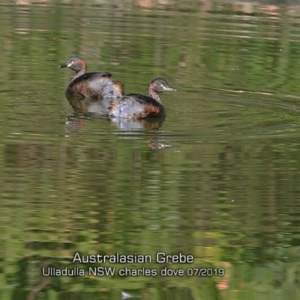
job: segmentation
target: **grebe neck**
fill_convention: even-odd
[[[82,60],[81,60],[76,63],[74,68],[72,68],[76,73],[72,80],[73,81],[87,72],[87,67],[86,63]]]
[[[86,73],[87,70],[86,69],[82,69],[79,71],[77,71],[75,75],[72,79],[72,81],[73,81],[79,77]]]
[[[150,97],[157,101],[158,103],[162,104],[162,103],[159,97],[159,94],[150,87],[148,89],[148,93]]]

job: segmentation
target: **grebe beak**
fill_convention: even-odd
[[[60,68],[68,67],[69,69],[74,63],[74,61],[71,61],[71,62],[67,64],[68,63],[64,63],[60,65]]]
[[[163,86],[164,90],[167,91],[178,91],[176,89],[168,86]]]

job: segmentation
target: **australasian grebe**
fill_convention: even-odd
[[[66,94],[70,96],[79,96],[87,98],[116,98],[124,96],[123,84],[111,80],[111,74],[107,72],[87,72],[87,66],[84,60],[77,56],[72,56],[64,63],[59,66],[62,68],[67,67],[76,72],[75,76],[73,78],[67,88]]]
[[[169,87],[167,81],[161,78],[154,79],[149,85],[148,90],[149,96],[146,96],[138,94],[132,94],[126,95],[116,101],[111,105],[109,114],[111,117],[122,118],[135,119],[139,119],[149,117],[160,117],[165,116],[165,110],[161,101],[158,94],[168,91],[176,91],[176,89]]]

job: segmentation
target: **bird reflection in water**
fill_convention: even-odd
[[[120,131],[124,133],[122,136],[123,139],[137,139],[141,137],[132,135],[132,133],[140,131],[146,131],[149,135],[148,140],[149,138],[148,148],[155,150],[162,150],[172,146],[167,144],[159,138],[159,130],[161,126],[165,119],[165,117],[160,118],[136,119],[111,118],[111,121]],[[126,132],[128,134],[126,137]]]
[[[153,138],[148,144],[148,148],[152,149],[153,150],[163,150],[167,148],[172,147],[170,144],[166,144],[165,141],[157,138]]]
[[[115,118],[111,118],[112,123],[121,131],[135,131],[144,130],[148,131],[155,130],[159,130],[165,119],[165,117],[160,117],[162,118],[158,118],[138,119],[133,119]]]
[[[74,111],[73,115],[67,117],[65,122],[68,127],[68,130],[72,132],[79,131],[83,128],[84,124],[87,119],[98,119],[100,118],[108,120],[108,111],[113,99],[109,98],[105,99],[100,99],[84,98],[69,94],[66,93],[66,97],[69,103]]]
[[[157,118],[137,119],[111,118],[107,118],[107,112],[109,105],[108,100],[95,100],[86,98],[84,99],[79,99],[68,97],[69,102],[74,110],[74,114],[68,117],[65,122],[70,132],[79,132],[82,130],[86,120],[93,119],[102,119],[103,122],[110,122],[113,126],[118,128],[122,134],[122,139],[141,139],[139,132],[146,132],[148,136],[148,148],[155,150],[161,150],[172,147],[159,138],[159,131],[166,117]]]
[[[66,94],[66,97],[73,109],[75,113],[85,115],[83,116],[90,117],[99,118],[103,117],[108,118],[109,109],[113,102],[113,98],[96,99],[90,98],[83,98],[68,94]]]

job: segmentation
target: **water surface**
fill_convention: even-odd
[[[299,129],[300,91],[298,82],[300,66],[299,21],[289,7],[275,14],[264,11],[234,11],[225,6],[214,6],[207,10],[165,6],[147,8],[138,6],[110,7],[95,5],[49,5],[0,5],[1,47],[1,110],[0,155],[1,203],[0,230],[1,257],[0,294],[2,299],[161,299],[297,299],[300,295],[299,282],[299,220],[300,216]],[[147,93],[147,84],[154,78],[163,76],[178,92],[161,95],[168,115],[165,120],[129,122],[88,115],[78,119],[64,93],[73,73],[57,67],[73,54],[82,56],[87,62],[89,70],[110,71],[114,79],[124,82],[127,93]],[[71,262],[76,252],[82,255],[150,255],[153,259],[147,263],[101,264]],[[138,270],[145,268],[159,272],[165,267],[184,270],[185,276],[118,276],[119,269],[127,268]],[[41,277],[41,269],[50,267],[83,269],[86,275],[75,277],[69,276]],[[155,259],[157,251],[172,255],[193,255],[193,264],[156,263]],[[105,276],[88,273],[89,267],[116,267],[116,274]],[[205,276],[187,276],[187,269],[206,268],[225,271],[224,277],[215,270]]]

